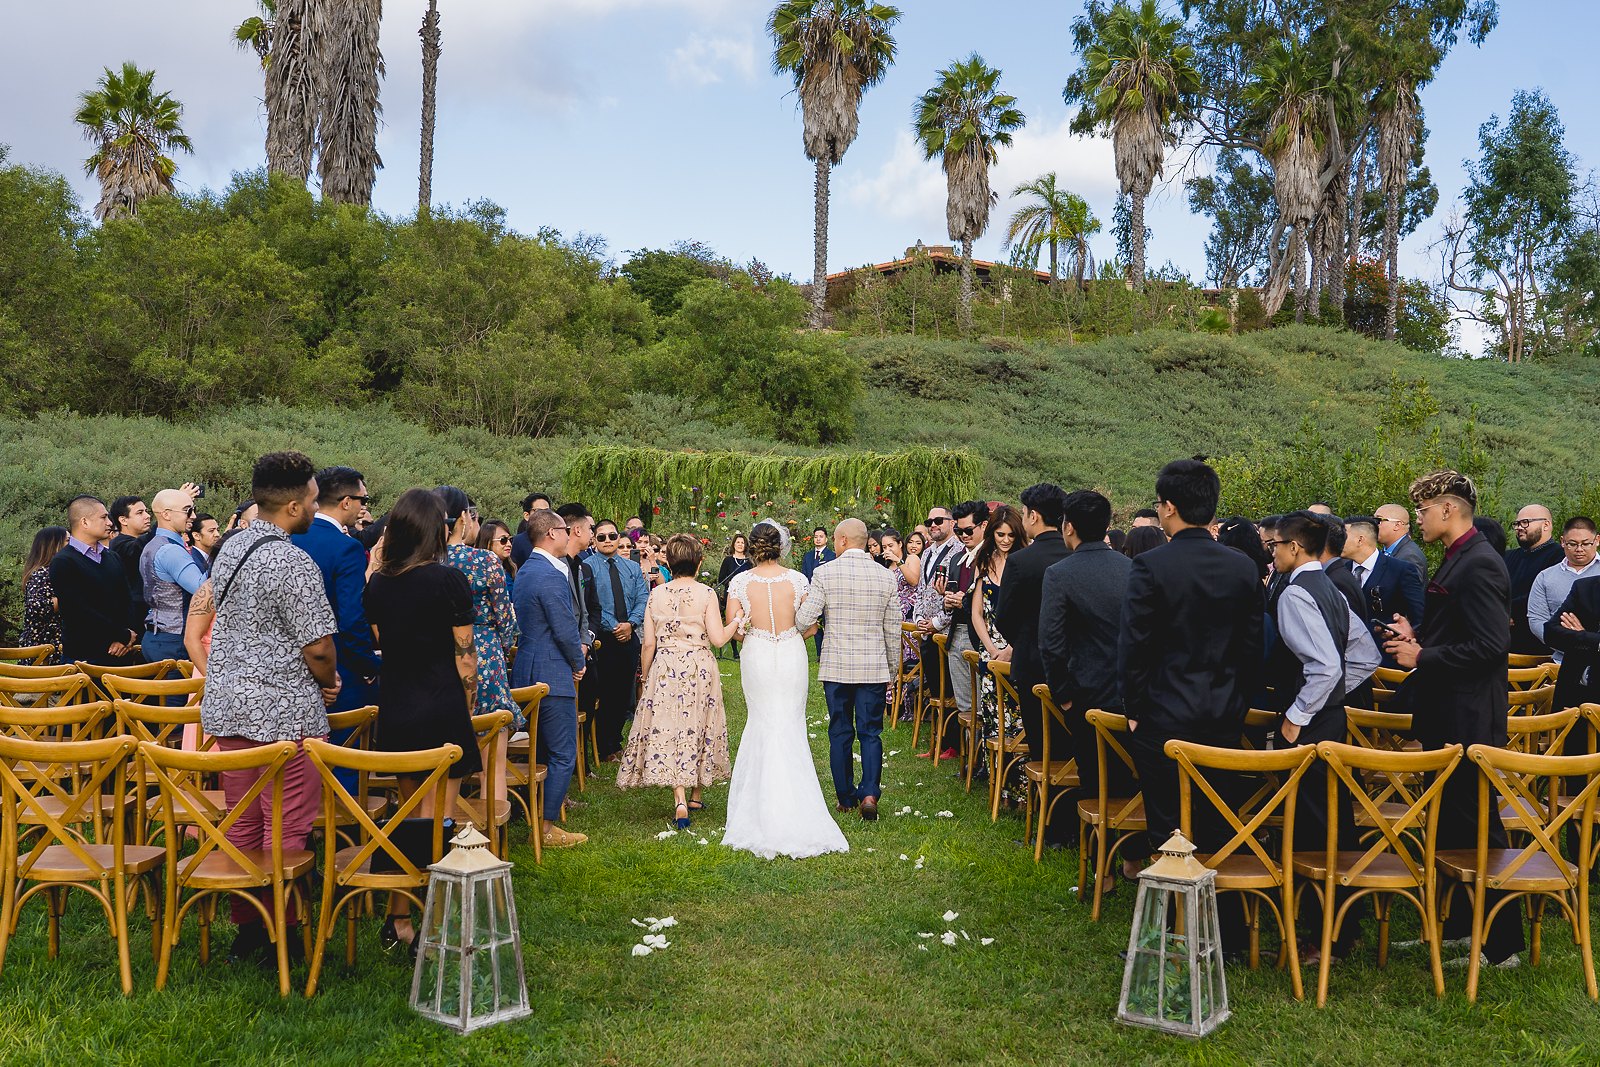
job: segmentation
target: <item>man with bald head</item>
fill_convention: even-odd
[[[152,501],[150,511],[155,524],[151,538],[139,556],[139,571],[147,613],[143,621],[142,653],[147,662],[186,659],[183,634],[190,599],[208,576],[189,552],[183,536],[189,532],[195,513],[192,497],[182,489],[167,489],[158,492]]]
[[[1553,533],[1553,518],[1548,508],[1538,504],[1528,504],[1521,509],[1511,527],[1518,545],[1504,556],[1510,580],[1512,635],[1511,652],[1521,654],[1548,654],[1549,649],[1530,628],[1528,620],[1530,593],[1536,579],[1540,573],[1563,562],[1564,553]]]
[[[839,812],[859,807],[863,820],[877,819],[883,753],[881,735],[888,683],[894,679],[900,661],[902,619],[894,578],[865,552],[869,531],[860,519],[843,520],[834,530],[835,559],[815,569],[807,597],[796,612],[796,627],[803,632],[823,621],[828,632],[818,672],[829,714],[830,762]],[[859,737],[862,778],[856,783],[853,752]]]
[[[1384,504],[1373,512],[1377,520],[1377,540],[1385,555],[1410,564],[1415,567],[1424,581],[1428,578],[1427,558],[1418,544],[1409,537],[1411,523],[1410,512],[1406,507],[1396,504]]]

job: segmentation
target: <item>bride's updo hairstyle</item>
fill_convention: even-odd
[[[747,538],[747,554],[754,565],[781,559],[784,552],[784,538],[781,529],[768,521],[755,525]]]

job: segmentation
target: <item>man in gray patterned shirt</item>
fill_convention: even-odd
[[[336,699],[339,688],[333,637],[339,629],[316,564],[287,535],[306,532],[316,512],[318,490],[311,461],[299,452],[279,452],[260,457],[253,470],[252,497],[259,507],[259,517],[220,548],[212,572],[216,616],[201,712],[203,728],[224,752],[328,735],[326,707]],[[284,768],[282,847],[287,850],[303,849],[317,813],[320,790],[317,773],[302,749]],[[226,837],[241,849],[271,849],[271,789],[267,789],[233,825]],[[235,897],[231,913],[238,930],[229,958],[238,960],[263,957],[270,942],[257,910]],[[259,777],[260,771],[243,770],[221,774],[226,804],[234,808]],[[291,903],[286,935],[292,955],[300,944]]]

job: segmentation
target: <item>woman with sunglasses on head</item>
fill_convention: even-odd
[[[463,490],[446,484],[433,490],[445,512],[447,529],[447,548],[444,562],[465,574],[472,591],[474,620],[473,635],[478,664],[478,681],[475,715],[500,710],[512,711],[518,731],[526,726],[518,705],[511,697],[505,653],[517,644],[518,628],[503,566],[493,551],[473,546],[481,533],[476,506]]]
[[[1012,651],[996,624],[996,605],[1008,557],[1013,552],[1027,546],[1029,540],[1020,514],[1009,506],[1001,505],[991,511],[984,540],[974,559],[973,568],[981,587],[972,600],[972,632],[982,658],[980,671],[979,730],[981,741],[997,740],[1001,727],[995,683],[987,665],[997,661],[1010,662]],[[1017,761],[1002,788],[1001,799],[1014,807],[1027,796],[1022,761]],[[1023,726],[1014,706],[1008,706],[1004,727],[1007,739],[1020,741]],[[989,752],[986,744],[980,750],[980,768],[987,777]]]
[[[490,519],[482,524],[475,542],[475,547],[491,552],[500,562],[505,572],[508,589],[513,584],[517,569],[516,565],[512,559],[512,548],[513,536],[508,525],[499,519]]]

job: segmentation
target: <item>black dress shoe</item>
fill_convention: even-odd
[[[271,943],[267,936],[264,924],[260,921],[247,923],[239,927],[227,953],[227,960],[231,963],[257,963],[263,960]]]

